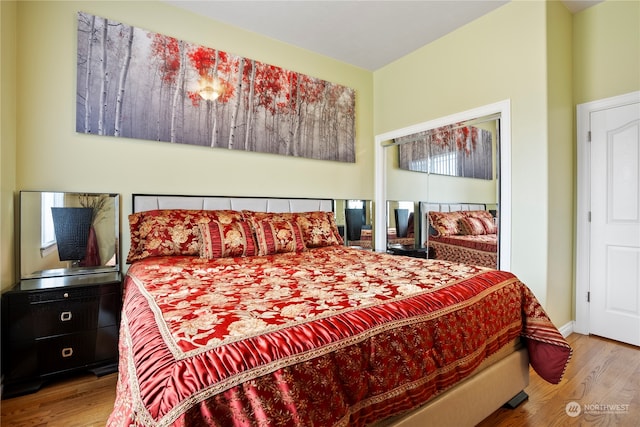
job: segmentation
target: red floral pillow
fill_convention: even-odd
[[[263,220],[255,223],[255,229],[258,246],[258,255],[267,255],[279,253],[294,252],[301,252],[306,249],[299,224],[293,221],[279,221]]]
[[[226,224],[215,221],[211,221],[208,223],[200,223],[198,224],[201,235],[200,258],[213,259],[227,257],[253,256],[257,254],[257,250],[251,227],[247,221],[237,221]]]
[[[489,211],[483,210],[475,210],[473,211],[465,211],[464,214],[467,217],[477,218],[481,220],[485,229],[485,234],[497,234],[497,227],[494,220],[493,215]]]
[[[429,214],[429,220],[431,225],[439,236],[447,236],[460,234],[459,222],[464,216],[460,211],[452,212],[439,212],[431,211]]]
[[[485,218],[480,218],[478,219],[482,222],[486,232],[486,234],[496,234],[497,232],[497,226],[494,219],[493,218],[489,219]]]
[[[328,246],[341,245],[344,243],[336,225],[333,212],[315,211],[310,212],[288,213],[276,213],[262,212],[244,211],[245,216],[251,220],[255,231],[257,228],[257,223],[264,220],[275,221],[289,221],[296,222],[301,228],[305,246],[309,248]]]
[[[177,255],[198,256],[200,252],[200,234],[197,223],[204,222],[217,221],[223,224],[229,224],[236,221],[240,221],[244,218],[242,212],[229,210],[176,210],[155,210],[136,213],[129,215],[129,219],[131,242],[130,250],[127,259],[128,263],[149,257],[158,256],[173,256]]]
[[[483,210],[473,210],[471,211],[463,211],[464,216],[468,217],[479,218],[484,218],[493,221],[493,217],[491,213],[489,211]]]
[[[460,234],[467,235],[481,235],[486,234],[485,226],[480,218],[468,217],[462,217],[459,221]]]

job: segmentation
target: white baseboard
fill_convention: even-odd
[[[566,338],[574,332],[574,321],[571,321],[558,328],[559,332],[563,335],[562,336]]]

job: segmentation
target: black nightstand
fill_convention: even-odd
[[[23,280],[2,296],[2,363],[3,385],[2,398],[10,397],[37,391],[47,379],[76,370],[89,370],[99,376],[116,371],[118,362],[118,338],[122,293],[120,272],[110,272],[70,276]]]
[[[395,244],[393,245],[388,245],[387,252],[395,255],[399,255],[412,257],[419,258],[428,258],[428,248],[424,247],[417,247],[413,245],[403,245]]]

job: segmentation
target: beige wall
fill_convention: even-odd
[[[574,104],[579,104],[637,91],[640,87],[640,2],[627,0],[608,0],[573,16],[573,32]]]
[[[15,86],[16,76],[16,3],[9,1],[0,1],[0,144],[0,290],[13,284],[15,267],[14,226],[14,192],[16,188],[16,90]]]
[[[127,216],[131,211],[131,194],[136,192],[175,194],[242,195],[372,199],[373,159],[372,145],[372,74],[367,71],[264,37],[206,19],[160,2],[134,1],[125,2],[115,1],[31,1],[19,2],[17,8],[16,44],[18,74],[17,81],[17,163],[15,190],[58,190],[120,193],[122,197],[123,257],[127,253],[129,240]],[[79,10],[264,62],[351,87],[356,90],[356,163],[342,163],[247,152],[79,134],[75,132],[76,74],[76,14]]]
[[[547,85],[546,95],[548,100],[548,130],[547,135],[548,153],[547,248],[547,260],[546,309],[558,325],[563,325],[574,318],[573,308],[573,285],[574,263],[573,252],[574,230],[574,189],[573,180],[575,175],[574,112],[572,101],[572,16],[561,2],[549,2],[547,9]]]
[[[512,242],[511,269],[528,284],[544,304],[547,279],[547,241],[546,237],[548,192],[546,128],[546,27],[545,4],[541,2],[517,2],[510,3],[450,34],[379,70],[374,73],[375,114],[374,133],[379,134],[507,99],[511,99],[512,135]]]

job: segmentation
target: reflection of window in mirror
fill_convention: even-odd
[[[443,175],[456,175],[456,171],[458,170],[457,160],[457,156],[455,152],[450,152],[432,156],[430,160],[430,169],[432,173]]]
[[[362,200],[347,200],[347,209],[360,209],[364,208],[364,201]]]
[[[55,250],[56,241],[55,232],[51,211],[52,207],[64,207],[64,193],[45,192],[41,194],[41,256],[44,257]]]
[[[414,202],[410,201],[399,201],[398,204],[398,208],[402,209],[406,209],[410,211],[411,212],[413,212],[414,204]]]

